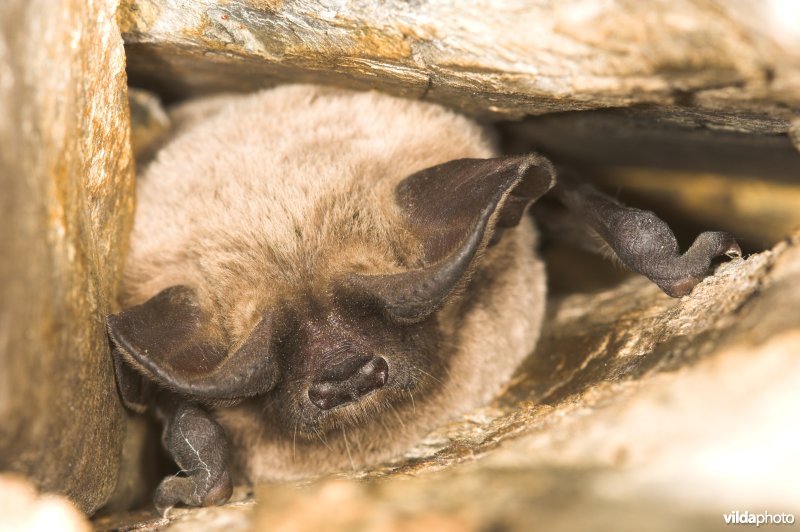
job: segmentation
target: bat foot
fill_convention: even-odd
[[[662,281],[656,280],[655,283],[664,292],[671,297],[678,298],[688,294],[692,291],[694,287],[702,281],[702,278],[689,277],[689,278],[682,279],[675,281]]]
[[[667,255],[654,254],[645,260],[638,257],[636,262],[641,266],[637,270],[655,282],[664,292],[672,297],[681,297],[690,293],[694,287],[703,280],[711,265],[712,261],[719,257],[725,256],[732,259],[741,258],[741,250],[733,236],[725,232],[706,232],[699,235],[691,247],[682,255],[675,253]],[[674,238],[669,231],[669,244],[674,243]]]
[[[188,506],[207,506],[221,504],[227,501],[232,493],[232,484],[228,469],[228,441],[223,429],[211,418],[210,414],[198,406],[190,403],[182,403],[175,409],[164,430],[163,439],[165,446],[181,469],[178,475],[166,477],[157,488],[154,500],[155,507],[163,516],[170,509],[180,504]]]
[[[676,252],[664,253],[638,253],[627,255],[620,252],[620,258],[634,271],[643,275],[652,281],[668,295],[672,297],[682,297],[690,293],[706,276],[712,262],[718,257],[741,258],[742,250],[731,234],[719,231],[709,231],[699,235],[690,248],[682,256]],[[667,226],[661,222],[666,231],[659,234],[663,241],[659,246],[652,246],[650,248],[677,249],[674,236]]]
[[[724,252],[724,255],[731,259],[737,259],[742,258],[742,252],[740,247],[738,243],[734,241]]]
[[[161,515],[166,515],[168,511],[178,505],[182,505],[194,507],[201,507],[217,505],[227,502],[232,493],[232,483],[227,475],[215,485],[209,488],[205,486],[205,482],[201,475],[191,475],[184,477],[174,476],[166,477],[159,485],[154,496],[154,506]]]
[[[627,207],[568,172],[561,173],[555,192],[562,204],[602,238],[620,261],[631,270],[647,277],[671,297],[680,297],[690,293],[693,288],[705,278],[713,260],[721,256],[740,259],[742,252],[733,236],[726,232],[710,231],[700,234],[690,248],[681,254],[674,234],[667,224],[652,212]]]

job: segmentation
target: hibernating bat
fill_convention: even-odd
[[[739,253],[736,243],[727,233],[704,232],[682,256],[670,229],[652,213],[626,207],[565,174],[557,181],[553,165],[540,155],[499,156],[488,134],[476,123],[438,105],[370,93],[309,86],[286,86],[245,96],[219,96],[185,104],[173,113],[176,131],[139,178],[137,214],[122,289],[122,312],[107,317],[119,388],[125,404],[136,411],[152,408],[165,424],[163,442],[185,475],[164,478],[155,495],[156,506],[162,511],[177,504],[206,505],[228,500],[234,480],[296,479],[378,463],[401,453],[447,419],[486,403],[533,349],[539,336],[545,301],[545,272],[536,251],[537,233],[525,208],[548,191],[605,241],[627,267],[647,276],[672,296],[684,295],[703,278],[714,256]]]

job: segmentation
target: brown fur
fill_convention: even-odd
[[[410,173],[454,159],[496,155],[486,132],[474,122],[438,106],[380,95],[308,86],[287,86],[247,96],[226,96],[189,103],[173,113],[181,125],[140,177],[139,204],[123,286],[123,307],[140,304],[171,285],[189,285],[197,291],[202,306],[215,316],[213,335],[231,346],[241,345],[265,313],[281,305],[304,310],[319,304],[322,313],[298,311],[299,316],[323,316],[302,322],[311,338],[317,320],[350,319],[325,310],[331,298],[331,282],[349,272],[392,273],[420,262],[419,244],[405,227],[393,199],[395,185]],[[412,367],[410,397],[373,396],[341,410],[325,424],[309,429],[267,399],[251,400],[235,407],[217,408],[215,414],[233,441],[235,462],[250,480],[305,477],[346,468],[364,466],[397,455],[443,421],[487,402],[537,342],[544,305],[544,272],[535,252],[536,233],[527,218],[517,227],[506,232],[499,244],[489,248],[467,287],[439,310],[434,323],[441,353],[434,367]],[[299,385],[286,393],[306,393]]]

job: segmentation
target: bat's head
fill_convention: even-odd
[[[214,403],[230,403],[257,396],[266,398],[278,421],[305,436],[347,425],[357,425],[391,409],[397,402],[413,402],[415,391],[421,400],[447,373],[453,332],[447,328],[440,316],[450,300],[458,298],[487,248],[498,242],[503,231],[518,224],[526,207],[553,185],[552,167],[543,158],[533,155],[490,159],[460,159],[412,174],[397,185],[394,196],[406,242],[395,242],[395,246],[416,248],[404,258],[370,257],[345,249],[331,250],[329,259],[315,265],[307,277],[301,273],[285,275],[286,286],[273,286],[270,308],[257,308],[251,329],[232,343],[223,322],[204,304],[196,289],[182,284],[169,287],[143,303],[108,318],[112,340],[131,365],[157,384],[194,399]],[[378,264],[389,272],[375,272]]]
[[[494,343],[480,343],[495,323],[506,327],[510,305],[492,304],[488,293],[503,293],[503,301],[516,298],[519,306],[531,306],[529,294],[540,296],[540,278],[518,295],[508,272],[527,282],[533,274],[517,272],[523,259],[506,258],[509,253],[532,259],[534,250],[514,248],[532,244],[532,228],[517,228],[527,206],[554,185],[554,172],[549,162],[535,155],[483,159],[467,157],[404,173],[412,155],[430,151],[429,159],[443,160],[410,126],[403,152],[386,158],[385,151],[347,166],[326,164],[345,143],[316,142],[313,159],[300,169],[286,169],[278,146],[274,161],[260,161],[272,155],[259,147],[278,144],[279,139],[255,139],[250,129],[241,141],[258,144],[257,160],[244,165],[249,152],[241,151],[224,160],[224,176],[235,175],[242,181],[213,185],[212,170],[186,186],[187,171],[174,167],[181,178],[167,188],[161,175],[148,186],[164,188],[154,192],[143,190],[128,270],[129,286],[147,286],[136,304],[107,319],[111,338],[126,362],[148,381],[198,402],[219,406],[242,403],[261,424],[267,437],[316,442],[339,429],[373,431],[412,422],[413,412],[423,415],[461,385],[461,397],[485,397],[479,383],[495,383],[510,370],[498,361],[504,353],[479,352],[485,348],[519,351],[528,348],[537,331],[517,330],[536,322],[539,317],[517,319],[514,330],[494,331]],[[348,143],[366,142],[367,149],[386,129],[369,116],[369,136],[361,128]],[[141,387],[119,385],[128,404],[142,402]],[[456,362],[468,343],[482,360]],[[161,173],[169,176],[170,152],[157,161]],[[183,161],[204,157],[195,150],[175,156]],[[311,128],[291,114],[304,128],[327,136],[326,127]],[[450,128],[448,135],[458,136],[466,121]],[[159,244],[149,244],[155,234],[167,234]],[[257,163],[268,169],[256,175],[251,168]],[[213,154],[213,162],[225,158],[222,148]],[[207,138],[221,137],[218,126]],[[503,232],[529,235],[520,240]],[[315,110],[314,121],[328,111]],[[302,171],[303,181],[292,177]]]

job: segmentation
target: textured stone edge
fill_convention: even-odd
[[[408,97],[430,99],[467,113],[495,119],[509,119],[560,111],[643,106],[650,115],[655,107],[659,120],[759,133],[785,133],[800,107],[800,60],[789,37],[777,32],[769,4],[729,4],[706,0],[685,0],[648,5],[619,0],[593,11],[579,1],[553,5],[532,5],[520,12],[511,4],[463,6],[454,17],[446,6],[413,5],[397,2],[322,7],[314,2],[270,2],[205,0],[179,6],[152,0],[122,0],[119,21],[131,59],[131,78],[156,87],[164,94],[176,96],[217,90],[252,90],[280,82],[314,81],[382,90]],[[702,33],[690,18],[705,21]]]
[[[0,311],[0,359],[11,381],[2,385],[12,393],[0,399],[3,423],[0,432],[2,468],[23,473],[43,491],[65,494],[89,514],[105,503],[115,488],[126,416],[117,396],[104,321],[106,314],[112,310],[133,212],[135,179],[130,146],[124,48],[115,18],[117,0],[62,0],[58,2],[7,2],[0,12],[6,30],[0,43],[1,105],[6,107],[0,129],[3,145],[11,148],[2,158],[11,208],[6,210],[11,230],[4,235],[3,299]],[[46,376],[47,386],[41,385],[39,375]]]

